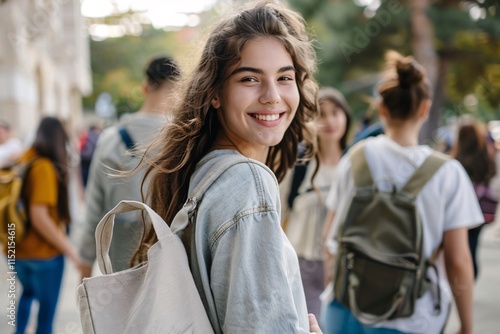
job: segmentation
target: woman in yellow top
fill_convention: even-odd
[[[67,157],[66,146],[68,138],[60,121],[52,117],[45,117],[41,122],[37,131],[35,140],[32,146],[24,155],[21,160],[28,161],[35,159],[27,176],[25,197],[29,210],[30,221],[26,237],[16,243],[16,255],[15,270],[23,289],[18,306],[17,316],[16,333],[25,333],[26,328],[29,318],[32,301],[37,300],[39,304],[36,334],[53,333],[52,326],[63,274],[64,262],[64,255],[68,256],[79,269],[81,265],[78,256],[65,233],[70,220],[68,200],[68,186]]]

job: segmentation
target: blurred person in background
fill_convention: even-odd
[[[451,152],[452,156],[462,164],[471,180],[483,212],[484,220],[484,224],[469,229],[468,234],[469,246],[472,257],[474,269],[474,278],[477,279],[478,273],[478,269],[477,250],[479,242],[480,232],[485,224],[493,222],[495,217],[496,206],[495,201],[498,202],[498,197],[493,192],[490,186],[490,182],[496,173],[496,167],[494,153],[495,150],[493,142],[485,128],[477,123],[472,123],[459,126],[456,142]]]
[[[102,217],[122,200],[133,200],[142,201],[140,190],[141,186],[142,173],[138,173],[129,178],[118,178],[109,176],[119,171],[131,170],[139,164],[140,158],[129,151],[136,145],[142,146],[149,142],[170,118],[169,111],[172,105],[172,95],[174,83],[180,78],[180,70],[175,61],[169,56],[160,56],[152,59],[148,64],[145,70],[145,79],[143,83],[144,104],[138,112],[125,115],[118,124],[103,131],[99,137],[91,163],[85,198],[86,205],[84,221],[75,240],[78,246],[79,253],[85,263],[84,277],[91,276],[92,266],[96,258],[96,251],[95,230]],[[129,268],[131,259],[139,243],[142,232],[141,217],[137,216],[138,212],[117,215],[110,250],[110,254],[113,270],[118,271]]]
[[[453,295],[461,325],[459,333],[468,334],[473,333],[473,274],[472,261],[467,242],[467,230],[479,224],[483,218],[471,183],[463,167],[456,160],[447,160],[421,190],[416,198],[416,207],[420,214],[424,237],[423,255],[429,260],[436,249],[442,247],[437,264],[438,275],[428,275],[429,282],[441,290],[440,298],[429,289],[416,302],[412,316],[379,322],[372,326],[361,323],[348,308],[343,305],[335,294],[331,282],[325,292],[329,297],[329,303],[322,317],[325,322],[325,334],[361,333],[380,334],[412,333],[441,334],[447,322]],[[381,97],[378,110],[385,134],[365,139],[363,149],[373,180],[389,180],[395,189],[401,189],[414,173],[434,151],[428,145],[418,145],[418,135],[429,114],[431,103],[431,88],[422,66],[410,57],[403,57],[395,51],[387,52],[385,68],[377,89]],[[339,246],[335,239],[342,223],[341,219],[349,208],[355,187],[350,159],[345,154],[337,168],[337,182],[332,188],[326,199],[328,210],[325,226],[327,232],[326,246],[329,254],[325,261],[334,261]],[[435,299],[440,301],[440,312],[436,312]],[[377,182],[377,189],[384,189],[385,182]],[[376,275],[366,279],[378,280]],[[332,275],[334,271],[327,271],[325,275]]]
[[[35,136],[34,142],[30,149],[22,156],[21,162],[33,161],[32,166],[27,176],[26,183],[25,199],[28,205],[29,223],[26,235],[22,240],[16,241],[16,267],[17,275],[22,286],[22,293],[18,303],[16,330],[16,334],[24,334],[29,320],[32,302],[36,300],[39,304],[36,334],[53,333],[53,322],[64,270],[64,256],[68,257],[78,269],[82,270],[82,264],[76,251],[67,235],[67,230],[70,223],[70,217],[68,195],[68,162],[67,149],[68,137],[61,122],[57,118],[51,117],[45,117],[41,121]]]
[[[19,159],[23,152],[23,146],[22,141],[12,135],[10,124],[0,119],[0,168],[8,167],[15,163],[17,159]]]
[[[321,303],[319,297],[325,288],[324,279],[322,241],[322,233],[327,210],[324,201],[331,186],[335,181],[335,169],[347,145],[348,132],[352,119],[350,107],[342,94],[334,88],[326,87],[319,90],[320,116],[315,121],[318,143],[318,149],[319,169],[315,159],[305,164],[300,163],[290,170],[280,184],[282,199],[282,215],[285,231],[298,256],[302,280],[304,287],[308,311],[319,318]]]
[[[87,184],[90,166],[101,131],[99,127],[95,125],[91,125],[88,130],[84,132],[80,138],[80,165],[82,181],[85,188]]]

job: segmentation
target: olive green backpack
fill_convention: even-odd
[[[373,180],[364,153],[364,143],[360,142],[348,152],[351,163],[351,169],[356,190],[349,208],[340,223],[337,239],[339,246],[334,275],[334,288],[335,298],[342,304],[347,307],[360,322],[366,325],[372,325],[385,320],[407,317],[413,314],[416,301],[430,287],[426,271],[431,268],[437,272],[434,262],[438,255],[440,246],[428,260],[423,257],[423,227],[415,204],[415,200],[419,192],[448,158],[445,154],[433,152],[400,190],[394,188],[389,192],[379,190]],[[440,313],[440,292],[438,287],[435,298],[435,312]]]

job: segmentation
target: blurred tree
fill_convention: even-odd
[[[434,26],[428,14],[431,0],[414,0],[409,2],[409,6],[411,26],[411,47],[412,53],[415,58],[426,70],[429,81],[434,90],[433,104],[431,108],[428,120],[424,125],[420,133],[420,141],[423,142],[429,141],[433,136],[433,132],[438,128],[440,116],[440,112],[442,103],[442,90],[440,86],[445,84],[437,79],[439,74],[441,79],[445,72],[440,72],[438,55],[434,46]]]
[[[91,40],[91,62],[94,86],[93,94],[85,98],[83,102],[85,108],[92,110],[97,96],[105,91],[110,93],[116,106],[118,116],[126,113],[138,111],[143,102],[143,98],[141,85],[144,78],[144,69],[150,58],[162,54],[168,54],[177,59],[184,58],[189,49],[188,41],[195,37],[188,32],[193,28],[187,28],[177,31],[167,31],[153,28],[149,25],[144,25],[141,36],[126,35],[119,38],[108,38],[101,41]]]
[[[412,54],[426,68],[435,88],[432,116],[421,136],[421,141],[429,141],[443,117],[469,112],[474,112],[482,118],[493,118],[500,108],[500,17],[500,0],[415,0],[409,1],[387,0],[289,0],[290,4],[303,14],[316,34],[319,63],[318,80],[321,85],[335,86],[345,93],[359,119],[364,112],[368,101],[375,96],[374,89],[384,52],[390,48],[405,54]]]

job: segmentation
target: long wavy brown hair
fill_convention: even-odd
[[[479,183],[488,183],[494,177],[496,170],[495,160],[488,147],[488,140],[486,131],[477,124],[464,124],[459,127],[456,143],[452,149],[451,155],[461,163],[472,181]]]
[[[209,152],[221,127],[211,102],[222,90],[228,78],[228,69],[240,61],[242,48],[246,42],[255,38],[271,36],[280,40],[292,58],[296,73],[296,80],[300,98],[298,109],[294,118],[279,144],[270,148],[266,162],[267,166],[274,171],[278,180],[282,179],[287,171],[297,160],[298,143],[305,141],[308,145],[308,157],[312,156],[316,147],[312,144],[314,136],[305,124],[315,118],[318,110],[317,93],[317,85],[313,77],[316,67],[316,55],[303,18],[295,12],[275,2],[263,1],[218,23],[211,32],[202,51],[201,58],[190,77],[179,88],[179,101],[173,112],[173,120],[163,128],[160,134],[144,155],[144,161],[149,164],[143,182],[148,184],[146,202],[169,224],[187,199],[190,178],[201,158]],[[143,261],[147,249],[157,240],[154,231],[149,230],[144,233],[143,241],[132,263]],[[148,152],[154,152],[153,157],[148,159]]]

